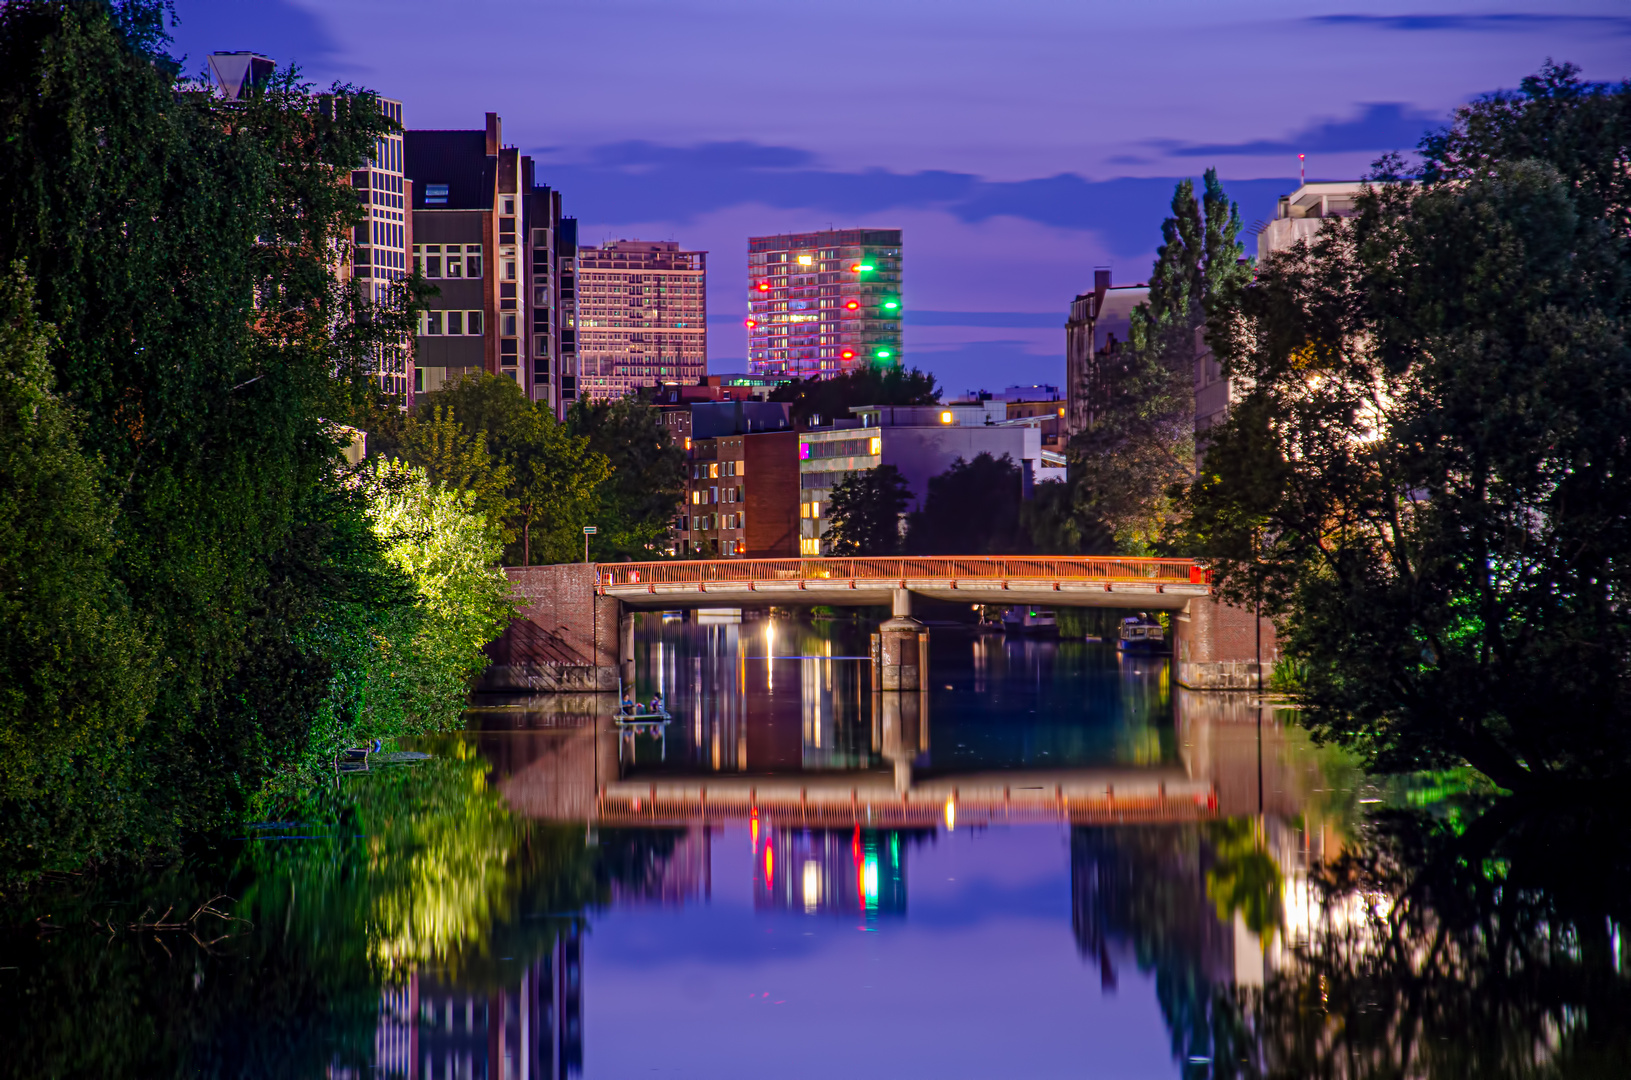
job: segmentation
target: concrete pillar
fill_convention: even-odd
[[[911,595],[908,590],[898,589],[894,591],[892,607],[893,617],[883,623],[874,639],[875,686],[882,691],[917,691],[927,686],[927,629],[910,615]]]

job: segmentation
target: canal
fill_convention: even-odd
[[[892,698],[871,692],[867,624],[850,620],[642,616],[637,638],[637,699],[662,698],[669,723],[621,729],[606,698],[476,696],[463,731],[392,749],[237,837],[136,876],[54,882],[11,911],[0,963],[0,1026],[13,1070],[41,1076],[858,1077],[1616,1076],[1631,1058],[1631,950],[1623,939],[1628,881],[1622,826],[1576,810],[1513,821],[1460,775],[1369,778],[1341,753],[1312,745],[1288,712],[1241,695],[1195,694],[1176,687],[1165,657],[1120,655],[1113,646],[935,629],[926,690]]]

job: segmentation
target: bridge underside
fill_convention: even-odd
[[[629,607],[639,609],[671,609],[692,607],[827,606],[890,606],[899,589],[927,598],[958,603],[990,605],[1030,605],[1052,607],[1091,607],[1173,611],[1183,611],[1192,598],[1208,596],[1206,584],[1158,583],[1143,581],[1008,581],[984,579],[927,579],[881,580],[810,579],[743,582],[709,582],[693,584],[623,584],[602,586],[602,595],[613,597]]]

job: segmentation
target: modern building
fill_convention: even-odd
[[[830,427],[807,430],[798,434],[799,478],[799,555],[824,555],[823,537],[829,524],[826,514],[832,490],[847,474],[889,464],[898,469],[911,489],[907,512],[921,508],[931,478],[947,471],[959,458],[968,462],[983,452],[997,458],[1006,455],[1021,467],[1025,498],[1029,498],[1036,479],[1051,478],[1064,461],[1044,460],[1040,417],[998,422],[984,403],[929,406],[869,406],[853,408],[856,419],[839,421]]]
[[[832,376],[868,365],[900,364],[902,360],[902,235],[900,230],[850,229],[749,238],[749,371],[756,374],[803,378]]]
[[[412,183],[405,177],[401,102],[379,98],[380,111],[399,126],[397,131],[378,138],[373,156],[364,168],[352,172],[350,181],[367,210],[367,220],[355,227],[352,248],[351,278],[375,304],[385,304],[410,271],[409,253],[413,250],[413,224],[409,211],[412,201]],[[415,356],[411,347],[383,347],[373,360],[371,373],[383,392],[399,395],[410,406],[414,387]]]
[[[686,453],[686,490],[674,533],[677,553],[761,558],[790,556],[798,554],[799,436],[792,428],[787,404],[751,401],[695,403],[686,409],[685,434],[679,436]]]
[[[1299,241],[1312,238],[1326,218],[1352,216],[1356,199],[1368,185],[1364,181],[1305,182],[1293,192],[1278,199],[1274,218],[1262,226],[1257,235],[1257,256],[1260,260],[1273,252],[1290,248]]]
[[[563,294],[572,290],[571,275],[562,273],[557,254],[563,221],[559,194],[536,182],[532,159],[502,142],[501,121],[497,113],[487,113],[485,130],[408,131],[403,139],[405,167],[411,181],[413,256],[425,279],[439,290],[421,319],[414,387],[417,392],[432,392],[465,373],[484,371],[513,379],[535,400],[560,408],[568,374],[562,361]]]
[[[594,400],[619,399],[632,391],[670,381],[699,381],[707,365],[706,306],[706,252],[684,250],[674,241],[617,240],[578,249],[578,315],[577,338],[581,395]]]
[[[1148,299],[1148,284],[1112,285],[1110,269],[1096,269],[1094,276],[1094,289],[1074,297],[1066,327],[1066,437],[1085,430],[1107,404],[1110,382],[1108,377],[1127,339],[1133,310]]]

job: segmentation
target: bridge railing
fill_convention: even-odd
[[[978,579],[1069,581],[1150,581],[1156,583],[1206,583],[1208,572],[1189,559],[1045,556],[854,557],[702,560],[606,564],[599,566],[599,582],[602,586],[719,583],[786,580],[839,580]]]

